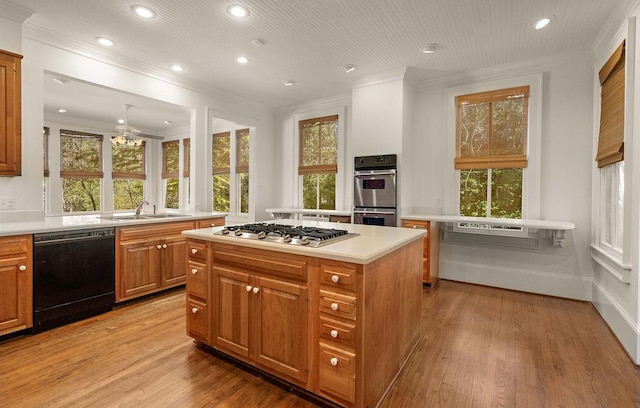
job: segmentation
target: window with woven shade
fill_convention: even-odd
[[[302,194],[303,208],[310,209],[335,209],[335,195],[336,175],[338,171],[337,161],[338,149],[338,115],[333,115],[302,120],[298,123],[300,141],[299,146],[299,156],[298,173],[302,178]]]
[[[97,211],[101,210],[101,181],[103,177],[102,164],[102,148],[103,136],[95,134],[65,130],[60,130],[60,176],[62,180],[63,202],[63,212]]]
[[[179,140],[172,140],[174,141],[162,142],[162,177],[164,184],[164,207],[167,208],[175,209],[179,208],[179,147],[180,149]]]
[[[112,145],[112,168],[113,190],[114,194],[113,199],[114,210],[134,209],[137,205],[144,197],[144,180],[146,180],[146,167],[145,163],[146,151],[146,143],[144,140],[141,145]]]
[[[231,136],[230,132],[221,132],[213,135],[213,155],[212,159],[213,169],[213,211],[230,212],[230,194],[231,180],[230,176],[231,168]]]
[[[625,42],[623,41],[604,65],[599,72],[599,78],[601,86],[601,106],[600,125],[597,154],[595,159],[599,168],[624,160],[624,117],[625,95]]]
[[[235,167],[237,183],[239,190],[238,198],[239,212],[242,213],[249,213],[249,174],[250,130],[246,128],[242,129],[236,130],[236,162]]]

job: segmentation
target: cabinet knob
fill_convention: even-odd
[[[332,357],[330,361],[331,365],[336,366],[338,365],[338,359],[336,357]]]
[[[193,314],[196,314],[198,312],[198,308],[197,307],[193,307],[191,310]]]
[[[413,225],[412,228],[415,229],[418,227],[415,225]]]
[[[254,294],[257,294],[258,293],[260,289],[257,287],[255,287],[252,289]]]
[[[338,303],[334,303],[336,302],[332,303],[330,307],[331,307],[332,310],[337,311],[339,307]]]
[[[162,247],[162,248],[166,249],[167,248],[167,244],[163,244]]]
[[[192,247],[191,252],[192,254],[196,254],[198,251],[197,249],[193,248]]]
[[[211,223],[211,227],[215,227],[217,225],[215,223]]]
[[[249,292],[254,288],[250,285],[247,285],[246,287],[246,291]]]
[[[338,331],[334,329],[332,330],[331,330],[330,334],[332,338],[337,338],[338,336]]]
[[[20,271],[25,271],[27,269],[26,265],[20,265],[19,268]]]
[[[157,247],[157,249],[161,249],[162,248],[160,244],[158,244]]]
[[[194,267],[191,271],[193,275],[197,274],[198,270],[195,268]]]
[[[340,278],[338,275],[332,275],[331,279],[333,283],[338,283]]]

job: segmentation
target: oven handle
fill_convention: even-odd
[[[395,215],[396,213],[397,212],[389,211],[375,211],[357,210],[352,211],[356,214],[362,214],[381,215]]]
[[[355,171],[354,174],[355,177],[370,176],[375,176],[390,175],[395,176],[397,171],[393,170],[389,170],[387,171]]]

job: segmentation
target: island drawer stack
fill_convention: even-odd
[[[354,265],[342,262],[322,260],[320,264],[319,317],[319,365],[318,390],[319,394],[348,406],[355,402],[356,392],[356,309],[356,271]]]
[[[209,297],[209,277],[208,268],[209,250],[207,242],[190,239],[188,241],[188,255],[186,276],[187,306],[187,334],[204,343],[208,343],[210,339],[209,319],[208,315],[209,311],[208,305]]]

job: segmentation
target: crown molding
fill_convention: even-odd
[[[404,80],[408,71],[408,67],[402,67],[391,70],[383,72],[366,75],[360,77],[355,79],[351,83],[351,88],[353,89],[375,85],[400,80]]]
[[[106,64],[142,75],[201,94],[233,102],[239,104],[247,105],[264,112],[272,112],[273,108],[265,105],[216,88],[202,82],[181,78],[170,72],[136,59],[124,56],[93,44],[77,40],[53,31],[27,23],[23,27],[23,37],[30,40],[55,48],[72,53]]]
[[[603,49],[607,49],[614,39],[620,37],[620,31],[623,27],[626,31],[626,23],[628,18],[631,17],[633,12],[640,7],[640,0],[633,0],[625,5],[621,2],[616,4],[616,5],[603,25],[592,45],[592,49],[597,56]]]
[[[16,4],[11,2],[0,2],[0,16],[4,17],[19,23],[23,23],[35,13],[35,11],[25,7]]]

